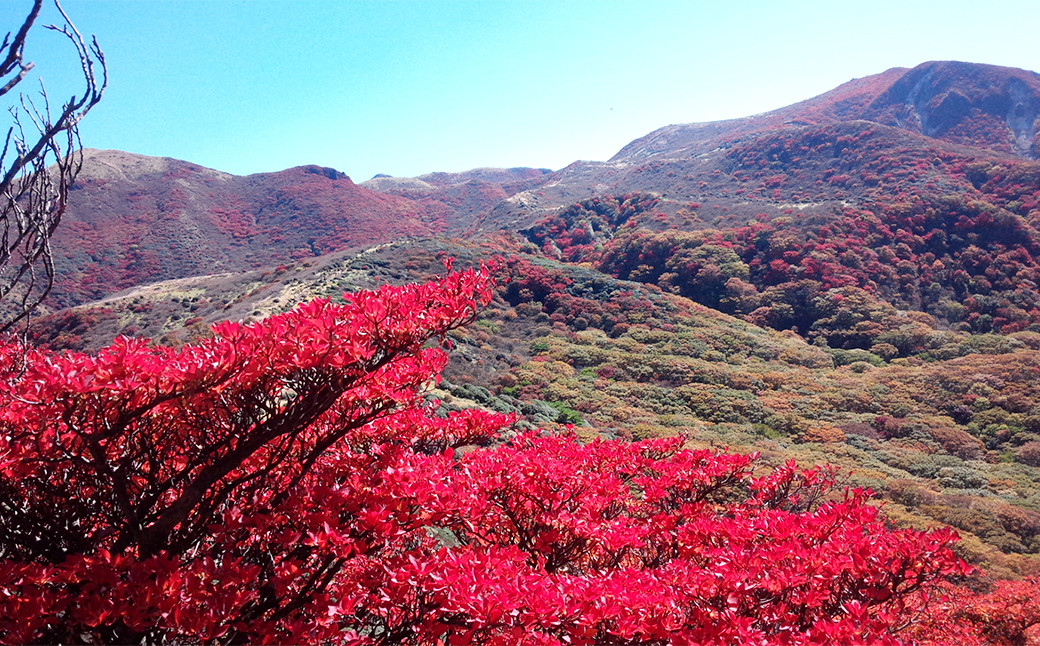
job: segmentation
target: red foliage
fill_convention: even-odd
[[[988,592],[976,594],[963,587],[946,586],[932,599],[919,598],[914,601],[920,604],[915,610],[919,618],[908,629],[905,636],[924,646],[942,646],[955,643],[961,646],[1037,646],[1040,642],[1040,604],[1036,603],[1040,595],[1040,579],[1001,581],[994,583]]]
[[[343,643],[358,644],[745,644],[902,643],[897,633],[923,601],[917,596],[966,567],[950,551],[951,531],[892,530],[862,490],[836,492],[831,469],[798,470],[791,464],[755,477],[755,457],[681,449],[681,439],[581,444],[571,437],[521,436],[506,444],[457,453],[453,447],[486,443],[509,419],[479,410],[436,417],[420,391],[444,364],[445,353],[426,344],[471,319],[492,292],[487,272],[467,271],[424,285],[355,293],[344,306],[320,300],[253,325],[221,324],[210,339],[175,350],[123,338],[95,355],[0,349],[0,641]]]
[[[541,246],[546,253],[572,262],[595,259],[600,246],[612,238],[617,229],[655,207],[660,199],[644,193],[633,193],[615,197],[593,197],[562,209],[552,216],[540,221],[530,228],[520,232],[532,242]]]
[[[764,296],[762,300],[776,307],[784,290],[769,289],[789,285],[819,291],[855,286],[906,309],[922,310],[971,331],[1009,333],[1040,325],[1040,294],[1034,286],[1040,281],[1040,233],[1025,217],[959,196],[916,195],[862,209],[847,207],[823,225],[795,222],[757,222],[730,230],[678,233],[638,230],[613,238],[599,256],[599,268],[622,278],[657,283],[707,305],[740,315],[750,312],[733,293],[728,295],[724,285],[728,276],[738,276]],[[779,327],[797,326],[803,332],[829,313],[819,311],[811,301],[802,303],[787,301],[779,304],[795,313],[767,323]],[[992,178],[982,186],[1012,205],[1028,204],[1023,183],[1036,176],[1020,169],[1012,188]],[[694,260],[712,259],[721,272],[703,275]],[[976,167],[977,183],[989,176]]]
[[[75,193],[61,227],[56,230],[54,244],[58,277],[51,303],[64,306],[94,300],[125,287],[198,274],[205,268],[238,271],[276,264],[291,258],[308,258],[335,251],[433,233],[444,229],[433,204],[422,204],[404,197],[381,194],[353,184],[350,179],[329,169],[310,166],[244,177],[222,176],[186,162],[165,160],[157,173],[128,169],[129,177],[107,183],[102,191],[93,185]]]

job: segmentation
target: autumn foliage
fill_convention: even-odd
[[[946,583],[969,570],[952,552],[953,532],[893,529],[863,491],[841,489],[833,469],[765,468],[753,456],[684,449],[681,438],[580,444],[574,437],[511,431],[511,418],[475,409],[441,415],[423,393],[445,364],[444,335],[469,321],[492,298],[489,272],[468,270],[425,284],[353,293],[344,305],[319,300],[251,325],[221,323],[211,338],[175,350],[124,337],[96,354],[56,353],[5,343],[0,353],[0,642],[160,642],[416,644],[853,644],[943,643],[944,634],[985,635],[995,608],[1025,594],[1017,588],[952,608],[948,599],[967,592]]]

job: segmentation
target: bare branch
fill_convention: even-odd
[[[3,59],[0,63],[0,81],[18,70],[0,89],[0,96],[4,95],[17,85],[33,67],[33,62],[24,62],[24,43],[29,30],[35,21],[43,4],[43,0],[34,0],[34,5],[18,32],[12,41],[10,32],[6,34],[0,46],[0,55]]]
[[[95,38],[87,43],[56,0],[55,5],[64,22],[60,25],[46,25],[46,29],[62,34],[73,46],[79,59],[84,85],[82,92],[71,97],[56,115],[52,114],[50,100],[42,84],[37,99],[21,95],[10,111],[12,124],[8,129],[0,156],[0,332],[9,330],[27,318],[49,292],[54,282],[53,256],[49,241],[66,209],[69,191],[82,165],[82,154],[77,124],[101,99],[108,82],[106,60]],[[0,46],[0,96],[6,94],[23,80],[33,64],[24,60],[24,44],[44,0],[34,0],[33,8],[15,36],[8,33]]]

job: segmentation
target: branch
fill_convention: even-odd
[[[73,96],[64,104],[56,117],[52,116],[48,94],[42,84],[38,104],[23,94],[11,109],[13,124],[8,130],[0,156],[0,301],[14,295],[16,303],[0,312],[0,332],[7,331],[30,315],[51,290],[54,278],[53,256],[49,241],[66,209],[69,191],[82,165],[82,153],[77,125],[90,109],[100,102],[108,82],[105,57],[96,40],[87,43],[56,0],[55,5],[65,23],[61,25],[47,25],[45,29],[61,33],[75,47],[85,84],[82,93]],[[24,61],[24,43],[44,0],[35,0],[32,11],[14,38],[8,33],[0,46],[0,97],[12,90],[34,65]],[[27,114],[37,134],[27,136],[20,114]]]
[[[34,5],[12,42],[10,31],[6,34],[0,46],[0,55],[3,59],[0,63],[0,82],[17,69],[17,74],[6,82],[0,89],[0,96],[4,95],[17,85],[33,67],[33,62],[24,63],[24,43],[29,30],[35,21],[42,6],[43,0],[34,0]]]

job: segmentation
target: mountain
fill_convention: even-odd
[[[118,289],[148,282],[223,271],[239,271],[333,251],[344,246],[433,233],[443,225],[408,200],[369,191],[354,184],[348,177],[331,169],[308,166],[278,172],[239,177],[173,159],[145,157],[122,152],[88,150],[68,210],[53,242],[58,279],[55,294],[60,305],[101,297]]]
[[[477,218],[490,208],[515,194],[541,185],[550,171],[546,169],[518,168],[503,169],[489,168],[480,168],[458,173],[437,172],[413,178],[402,178],[379,176],[362,183],[361,186],[387,194],[405,197],[415,201],[432,211],[443,213],[446,231],[457,233],[469,233]]]
[[[870,157],[887,152],[893,162],[916,163],[937,152],[959,157],[1035,160],[1040,152],[1040,75],[1026,70],[958,62],[928,62],[911,69],[895,68],[874,76],[853,80],[823,95],[774,111],[734,120],[666,126],[630,143],[606,162],[577,162],[553,174],[539,189],[521,193],[488,214],[481,223],[485,229],[522,228],[560,207],[593,195],[653,191],[664,198],[661,209],[672,214],[690,202],[703,204],[711,217],[729,217],[727,211],[747,212],[746,201],[770,210],[794,201],[801,209],[822,201],[842,200],[868,192],[880,183],[853,176],[836,190],[828,178],[866,167]],[[886,172],[897,165],[881,163],[875,171]]]
[[[837,349],[873,351],[876,356],[905,357],[929,350],[928,343],[906,331],[897,312],[915,312],[921,329],[1012,333],[1040,325],[1040,164],[1033,159],[1040,77],[1024,70],[953,62],[933,62],[852,81],[818,97],[762,115],[714,123],[668,126],[630,143],[607,162],[577,162],[554,173],[543,169],[482,169],[409,178],[376,177],[359,185],[331,168],[303,167],[240,178],[175,160],[146,158],[113,151],[90,151],[55,244],[59,277],[53,302],[56,307],[90,301],[134,285],[219,272],[240,272],[395,241],[441,235],[478,239],[502,233],[519,236],[553,259],[585,263],[616,277],[652,284],[759,325],[790,331]]]
[[[671,155],[768,129],[786,126],[812,126],[862,120],[900,128],[951,143],[987,148],[1033,160],[1040,154],[1037,119],[1040,115],[1040,74],[1019,69],[951,61],[923,63],[912,69],[894,68],[880,74],[853,80],[817,97],[774,111],[742,119],[704,124],[679,125],[662,128],[625,146],[611,161],[634,161],[662,154]]]
[[[409,178],[377,177],[358,185],[336,170],[310,166],[240,178],[176,160],[146,158],[113,151],[90,151],[55,244],[59,277],[53,302],[56,307],[90,301],[138,284],[222,272],[240,272],[394,241],[442,235],[476,239],[501,232],[521,236],[551,258],[586,263],[617,277],[653,284],[759,325],[790,330],[840,349],[874,350],[888,356],[909,356],[927,349],[920,341],[903,338],[893,312],[914,310],[927,328],[1009,333],[1040,325],[1040,195],[1037,191],[1040,166],[1033,158],[1040,76],[1023,70],[953,62],[935,62],[858,79],[807,101],[761,115],[715,123],[668,126],[630,143],[607,162],[577,162],[554,173],[541,168],[482,169]]]
[[[352,247],[456,231],[467,224],[459,218],[492,205],[544,174],[540,171],[517,169],[499,172],[489,169],[463,174],[431,175],[421,196],[412,191],[405,197],[392,191],[378,192],[352,182],[346,175],[328,167],[304,166],[273,173],[236,176],[173,159],[147,157],[119,151],[87,150],[67,211],[53,241],[58,278],[51,305],[57,307],[89,301],[133,285],[219,272],[238,272],[324,254]]]
[[[1036,138],[1037,74],[1020,70],[960,63],[929,63],[910,70],[898,69],[855,81],[806,102],[747,119],[664,128],[630,144],[608,162],[577,162],[555,173],[538,188],[516,194],[485,213],[477,229],[518,231],[550,257],[591,264],[611,275],[651,283],[759,324],[794,331],[834,347],[910,355],[924,349],[890,330],[896,311],[917,311],[923,324],[932,328],[1008,333],[1040,325],[1040,164],[1013,142]],[[968,108],[943,112],[952,96],[963,96]]]
[[[434,173],[415,178],[377,177],[358,185],[336,170],[309,166],[241,178],[172,159],[147,158],[116,151],[87,151],[84,168],[55,241],[58,280],[52,304],[58,307],[88,301],[136,284],[221,271],[240,271],[365,245],[438,234],[473,236],[498,231],[528,231],[555,213],[588,198],[645,193],[655,196],[654,213],[639,224],[641,228],[690,230],[740,228],[750,222],[793,218],[799,236],[804,222],[836,217],[836,205],[884,206],[902,194],[993,201],[984,196],[987,186],[1028,218],[1030,197],[987,168],[1029,168],[1036,155],[1040,76],[1023,70],[955,62],[930,62],[911,69],[898,68],[850,82],[820,96],[769,113],[721,122],[667,126],[630,143],[607,162],[577,162],[556,172],[539,169],[477,169],[460,173]]]

